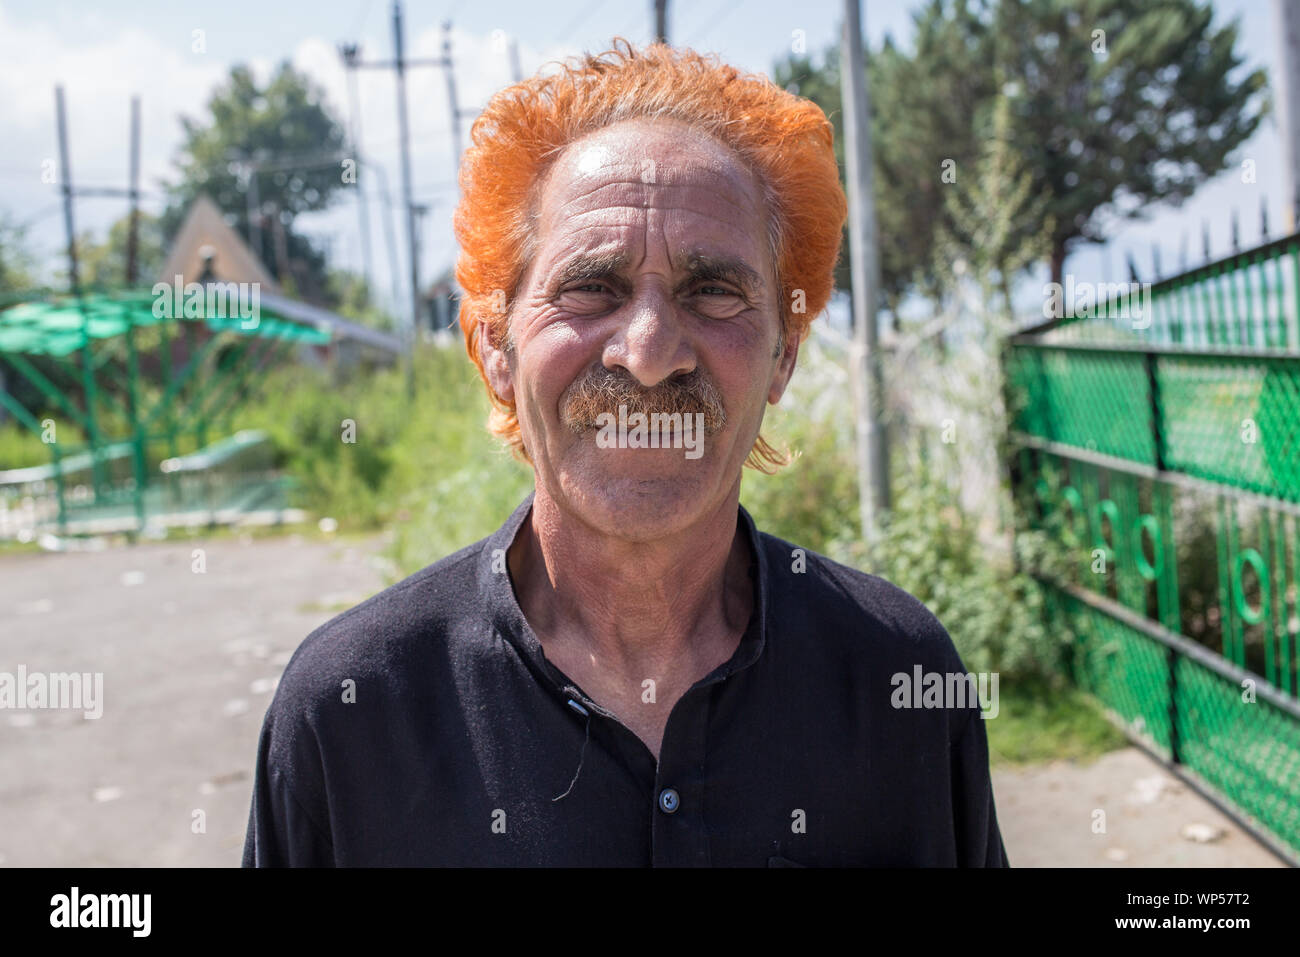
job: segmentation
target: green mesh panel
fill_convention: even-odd
[[[1300,501],[1300,356],[1158,355],[1153,359],[1159,397],[1158,420],[1166,469],[1292,501]],[[1022,433],[1155,466],[1155,445],[1151,430],[1152,406],[1143,353],[1016,346],[1011,351],[1008,372],[1014,425]]]
[[[1015,347],[1010,357],[1012,383],[1018,394],[1016,425],[1023,431],[1047,439],[1114,456],[1148,462],[1154,458],[1149,392],[1144,357],[1140,354],[1077,351]]]
[[[1256,360],[1203,355],[1185,357],[1159,356],[1157,366],[1167,467],[1188,474],[1295,501],[1300,501],[1300,359]]]
[[[1162,645],[1070,595],[1063,592],[1061,605],[1071,632],[1077,637],[1073,662],[1073,676],[1080,688],[1090,693],[1124,720],[1133,731],[1146,737],[1168,753],[1170,745],[1167,653]]]
[[[1176,657],[1176,715],[1180,761],[1282,842],[1300,854],[1300,721],[1261,697],[1245,702],[1242,687],[1187,656]],[[1077,684],[1123,720],[1131,730],[1168,754],[1170,750],[1168,648],[1147,635],[1060,590],[1048,587],[1053,596],[1049,603],[1075,636],[1073,674]]]
[[[1113,344],[1140,343],[1211,348],[1242,348],[1295,353],[1300,350],[1300,325],[1297,321],[1297,293],[1300,288],[1300,234],[1265,245],[1148,285],[1147,294],[1135,296],[1130,284],[1107,284],[1098,287],[1095,308],[1082,303],[1055,328],[1043,333],[1045,343],[1087,342]],[[1141,313],[1130,307],[1140,301]]]
[[[1244,689],[1191,659],[1179,657],[1177,665],[1177,719],[1179,728],[1181,761],[1294,848],[1300,848],[1300,722],[1258,696],[1253,702],[1243,700]]]

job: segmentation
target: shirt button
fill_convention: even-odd
[[[677,810],[680,804],[680,798],[678,792],[671,788],[667,788],[661,791],[658,801],[660,809],[666,813],[671,814]]]

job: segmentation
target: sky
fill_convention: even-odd
[[[174,160],[181,141],[180,115],[203,118],[207,98],[237,62],[249,63],[261,81],[285,58],[319,84],[340,120],[349,120],[346,78],[336,46],[342,41],[360,42],[363,59],[386,59],[393,53],[390,0],[167,2],[147,0],[119,3],[111,14],[84,0],[0,0],[0,210],[30,228],[27,236],[50,280],[65,247],[61,206],[56,187],[41,181],[42,164],[57,158],[54,85],[65,86],[73,184],[120,188],[127,184],[130,97],[142,97],[142,208],[157,213],[163,206],[159,182],[175,178]],[[516,38],[524,75],[571,55],[606,49],[614,35],[645,44],[652,30],[650,0],[409,0],[404,4],[408,56],[440,57],[444,22],[449,20],[460,111],[478,108],[512,79],[506,38]],[[1166,275],[1177,266],[1184,235],[1191,265],[1201,262],[1201,230],[1208,224],[1212,258],[1230,253],[1230,212],[1239,211],[1243,247],[1259,241],[1260,203],[1267,205],[1272,235],[1283,231],[1280,142],[1271,116],[1237,154],[1237,164],[1207,183],[1180,208],[1152,207],[1144,220],[1115,223],[1108,245],[1082,247],[1065,264],[1080,282],[1126,280],[1125,257],[1131,255],[1147,279],[1157,245]],[[741,69],[768,74],[800,30],[813,56],[839,40],[842,0],[704,0],[689,4],[669,2],[669,34],[674,43],[713,53]],[[414,200],[431,205],[421,233],[420,273],[424,284],[453,265],[457,253],[450,220],[457,198],[447,90],[442,70],[424,66],[408,73]],[[390,300],[396,287],[387,248],[390,234],[397,246],[397,278],[406,275],[406,243],[399,207],[400,174],[395,84],[390,70],[362,70],[358,75],[362,151],[385,169],[393,204],[381,203],[378,178],[363,184],[369,193],[374,285],[383,299]],[[328,247],[335,264],[361,271],[362,246],[357,203],[348,197],[326,212],[298,218],[297,229]],[[1239,19],[1248,66],[1274,70],[1278,55],[1272,0],[1217,0],[1217,20]],[[867,45],[876,49],[887,32],[899,46],[910,46],[916,0],[863,0]],[[86,197],[75,203],[76,229],[101,236],[126,210],[125,199]],[[1030,276],[1018,291],[1027,308],[1040,301],[1044,276]],[[1242,183],[1240,162],[1255,161],[1256,183]],[[461,125],[462,146],[468,139],[469,117]]]

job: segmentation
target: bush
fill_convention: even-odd
[[[923,464],[907,469],[901,449],[895,449],[892,509],[882,523],[881,541],[871,550],[861,541],[852,406],[842,357],[830,346],[811,338],[804,346],[786,401],[768,412],[764,432],[802,453],[792,465],[772,476],[745,471],[741,498],[760,529],[890,581],[922,601],[948,630],[969,671],[998,671],[1004,678],[1057,678],[1065,636],[1053,636],[1043,622],[1043,591],[1032,577],[1012,571],[1010,557],[980,540],[975,520],[962,509],[957,493],[943,479],[944,470]],[[1039,539],[1022,532],[1017,543],[1031,549]]]
[[[841,552],[841,560],[858,558],[861,567],[879,575],[921,600],[949,631],[967,669],[977,672],[999,672],[1004,678],[1051,677],[1061,672],[1063,637],[1052,635],[1045,624],[1042,587],[1030,575],[1013,571],[1008,555],[980,540],[973,522],[958,506],[954,492],[925,472],[895,486],[895,502],[882,527],[882,536],[874,549],[856,544]]]

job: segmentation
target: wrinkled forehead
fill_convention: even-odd
[[[711,197],[735,207],[740,214],[764,221],[763,192],[758,178],[732,149],[692,125],[674,119],[637,119],[609,126],[570,144],[557,159],[543,183],[539,206],[539,225],[546,231],[577,214],[604,206],[653,203],[698,208]]]

